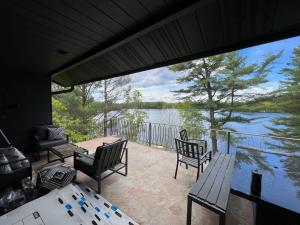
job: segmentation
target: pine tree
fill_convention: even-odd
[[[272,131],[272,135],[289,137],[300,138],[300,45],[294,49],[293,54],[291,57],[291,62],[287,63],[287,66],[280,71],[286,76],[286,80],[282,81],[280,87],[279,94],[281,95],[279,103],[279,107],[285,112],[289,112],[289,116],[277,118],[273,120],[273,124],[281,128],[267,127]],[[276,147],[282,147],[289,151],[294,151],[299,149],[300,145],[300,141],[287,140],[281,141],[281,145]]]
[[[241,116],[233,114],[236,107],[236,103],[243,101],[250,97],[252,98],[258,95],[257,94],[248,92],[250,88],[266,82],[266,77],[272,70],[271,64],[282,54],[280,53],[273,55],[267,55],[260,64],[253,63],[248,65],[247,58],[239,54],[239,52],[233,52],[224,54],[209,57],[184,63],[177,64],[169,67],[169,69],[175,72],[182,72],[185,74],[176,80],[177,82],[184,85],[185,87],[174,92],[180,94],[182,99],[191,99],[203,105],[208,112],[208,116],[204,116],[205,120],[209,122],[211,131],[212,148],[214,152],[218,150],[217,145],[217,129],[222,129],[229,122],[238,122],[243,123],[250,122],[250,120]]]

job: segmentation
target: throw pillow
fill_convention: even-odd
[[[54,140],[63,139],[65,136],[64,129],[59,127],[55,128],[48,128],[49,135],[48,136],[48,140]]]

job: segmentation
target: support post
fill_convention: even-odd
[[[149,145],[150,146],[151,146],[152,138],[152,125],[153,124],[149,123],[149,130],[148,137],[149,141],[148,139]]]
[[[113,121],[111,117],[110,119],[110,136],[114,135],[113,134],[113,129],[112,131],[113,127],[112,122]]]
[[[231,136],[231,132],[228,132],[227,143],[227,154],[229,154],[230,150],[230,142]]]

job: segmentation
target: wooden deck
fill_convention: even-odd
[[[176,156],[175,152],[166,151],[138,144],[133,142],[128,142],[129,154],[129,163],[128,176],[113,175],[103,181],[102,186],[102,196],[112,203],[116,205],[140,224],[159,225],[186,225],[187,196],[193,184],[194,184],[197,171],[193,167],[186,170],[184,165],[179,167],[176,181],[174,177],[176,162]],[[252,207],[251,203],[233,196],[230,196],[228,209],[227,224],[233,225],[238,224],[248,225],[253,224],[252,217]],[[198,224],[213,225],[218,224],[218,215],[200,206],[193,204],[193,211],[192,224]],[[99,138],[84,142],[78,143],[78,145],[87,149],[91,153],[95,151],[96,147],[105,142],[113,141],[118,138],[112,137],[106,137],[104,138]],[[90,178],[79,172],[77,177],[78,181],[83,182],[91,187],[96,189],[96,182]],[[33,164],[33,169],[46,162],[46,156],[45,154],[43,160]],[[72,158],[65,160],[72,164]]]

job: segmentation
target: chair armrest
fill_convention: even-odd
[[[206,152],[202,155],[201,156],[200,158],[201,160],[208,157],[210,161],[212,157],[212,151],[208,151]]]
[[[188,139],[189,143],[190,141],[195,142],[202,142],[206,143],[206,140],[196,139]]]

